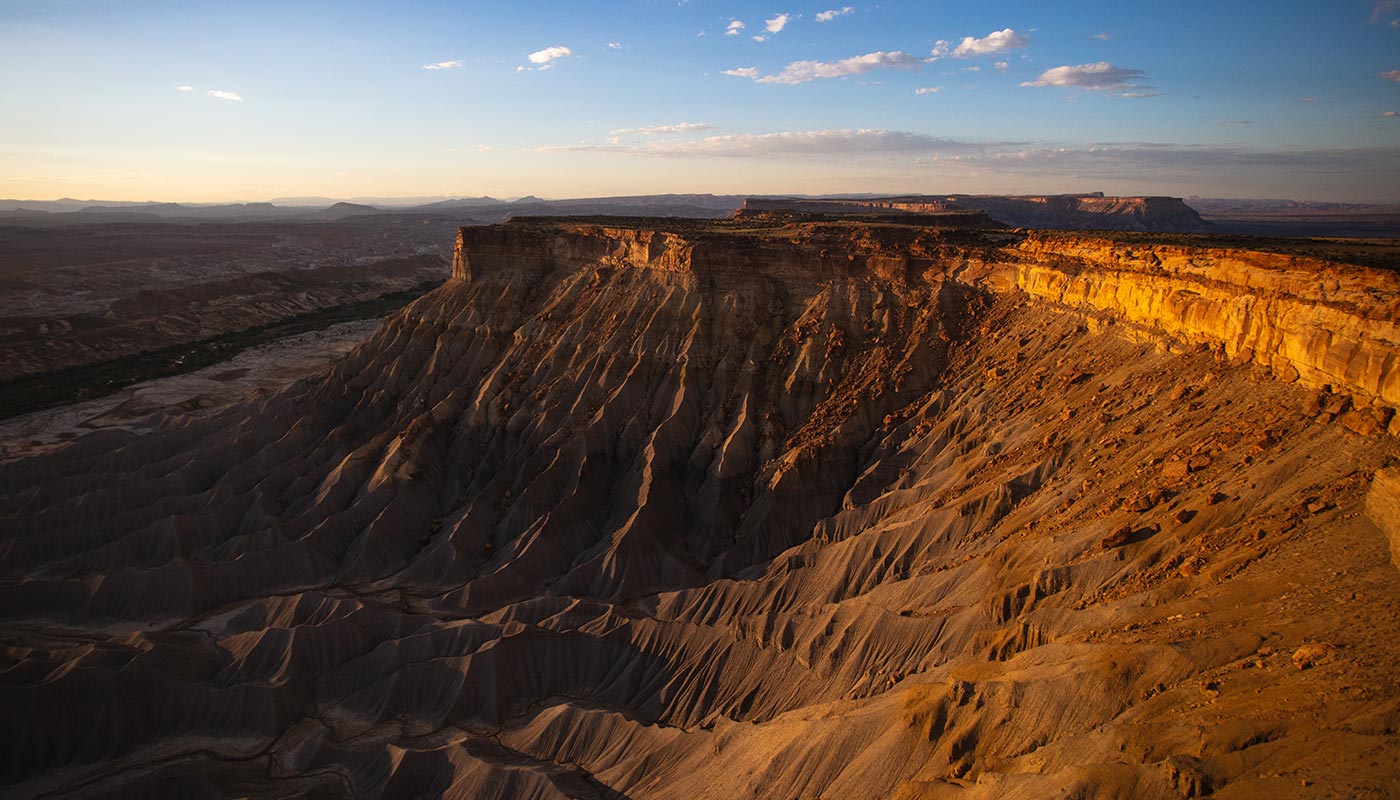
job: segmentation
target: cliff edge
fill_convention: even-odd
[[[560,219],[466,228],[459,231],[453,269],[454,279],[500,270],[536,275],[554,269],[605,267],[652,269],[692,276],[723,273],[815,281],[870,275],[898,282],[931,284],[946,278],[996,293],[1021,292],[1035,300],[1077,310],[1103,323],[1124,325],[1168,346],[1201,346],[1228,358],[1261,365],[1283,380],[1349,397],[1356,408],[1373,408],[1388,424],[1400,395],[1400,273],[1311,257],[1203,242],[1190,245],[1079,234],[976,232],[906,225],[832,221],[749,226],[742,221],[654,225],[596,224]]]

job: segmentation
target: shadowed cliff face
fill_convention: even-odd
[[[407,308],[324,378],[155,436],[96,435],[1,471],[0,610],[5,785],[17,796],[879,797],[1254,796],[1295,790],[1304,779],[1351,796],[1382,796],[1396,788],[1400,579],[1365,508],[1371,475],[1396,454],[1389,423],[1394,286],[1384,273],[1243,254],[887,226],[647,227],[529,222],[462,230],[452,281]],[[1335,328],[1328,347],[1290,349],[1290,330]],[[1230,333],[1266,318],[1272,335]],[[1345,358],[1331,354],[1346,335],[1358,343]]]

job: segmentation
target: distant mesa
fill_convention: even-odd
[[[350,217],[384,213],[379,209],[373,206],[346,202],[338,202],[314,214],[317,218],[334,220]]]
[[[994,222],[1014,227],[1086,230],[1092,229],[1129,231],[1195,233],[1212,231],[1212,226],[1180,198],[1148,196],[1126,197],[1105,196],[1101,191],[1083,194],[1010,196],[982,195],[910,196],[858,198],[747,198],[739,212],[740,216],[778,213],[862,215],[949,215],[982,212]]]

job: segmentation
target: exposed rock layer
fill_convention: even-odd
[[[452,273],[458,278],[505,269],[535,274],[557,267],[574,269],[593,264],[638,267],[690,274],[738,273],[804,280],[856,276],[868,272],[884,279],[928,279],[945,272],[960,282],[1002,293],[1019,290],[1035,298],[1145,329],[1158,336],[1207,346],[1228,356],[1265,365],[1283,379],[1354,395],[1357,404],[1400,405],[1400,273],[1242,248],[1215,248],[1106,239],[1084,234],[956,235],[900,226],[798,225],[740,236],[700,232],[625,229],[562,222],[536,226],[524,223],[461,230]]]
[[[1395,443],[1304,415],[1313,393],[1181,343],[1194,337],[1228,349],[1230,312],[1150,318],[1166,295],[1210,288],[1296,304],[1271,329],[1311,313],[1349,314],[1358,342],[1374,336],[1354,269],[1337,267],[1337,288],[1304,289],[1253,256],[1200,253],[1176,267],[1167,250],[1090,241],[853,225],[641,228],[528,223],[461,231],[453,281],[407,308],[323,379],[154,437],[89,436],[54,455],[0,468],[3,782],[14,796],[881,797],[1280,796],[1308,781],[1343,795],[1385,797],[1400,778],[1399,576],[1363,509],[1372,474],[1396,454]],[[1380,283],[1377,308],[1395,300],[1394,284]]]

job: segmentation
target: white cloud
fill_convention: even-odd
[[[929,94],[934,94],[940,92],[942,88],[941,86],[935,86],[931,87],[923,87],[915,89],[915,93],[920,95]]]
[[[1009,67],[1009,63],[1005,61],[999,61],[994,63],[994,66],[999,72],[1003,72],[1007,71]]]
[[[737,19],[732,19],[728,24],[725,33],[726,36],[737,36],[746,27],[744,22]]]
[[[766,41],[768,37],[765,35],[759,34],[761,35],[755,35],[751,37],[753,41],[758,42],[762,42]]]
[[[797,84],[817,79],[834,78],[862,74],[878,69],[916,69],[923,63],[922,59],[902,51],[878,52],[871,53],[831,62],[823,62],[808,60],[796,61],[789,64],[779,73],[763,76],[754,68],[745,68],[738,70],[726,70],[724,74],[746,77],[761,83]]]
[[[1017,32],[1011,28],[1006,28],[999,31],[995,31],[980,39],[971,36],[965,37],[952,53],[953,57],[963,58],[1004,52],[1026,46],[1030,41],[1028,36]]]
[[[555,45],[545,48],[541,50],[530,53],[528,56],[529,61],[536,64],[547,64],[556,59],[573,55],[573,51],[569,47]]]
[[[854,13],[854,7],[846,6],[839,9],[833,9],[817,13],[815,17],[817,22],[829,22],[839,17]]]
[[[194,91],[194,87],[187,85],[180,85],[176,87],[177,91],[186,92],[190,92]]]
[[[1104,32],[1091,35],[1089,38],[1098,40],[1103,41],[1108,41],[1113,37],[1108,33]]]
[[[457,68],[462,66],[462,62],[458,60],[449,60],[422,65],[422,69],[429,70],[440,70]]]
[[[1381,118],[1395,118],[1400,115],[1395,111],[1389,111],[1383,112],[1378,116]]]
[[[678,124],[637,127],[633,128],[624,128],[611,131],[610,136],[640,135],[647,136],[685,133],[699,131],[711,130],[715,127],[707,123],[694,123],[687,122]]]
[[[623,49],[623,45],[618,42],[609,42],[606,46],[610,49],[618,50]]]
[[[765,21],[765,28],[769,33],[774,34],[781,32],[786,26],[791,19],[791,15],[787,13],[781,13]]]
[[[1073,66],[1060,66],[1044,71],[1037,80],[1020,83],[1024,87],[1073,87],[1096,91],[1120,91],[1124,96],[1135,97],[1152,96],[1139,90],[1145,88],[1140,82],[1146,76],[1142,70],[1117,67],[1107,61]]]
[[[1400,69],[1391,70],[1379,73],[1378,77],[1391,81],[1400,82]]]
[[[208,96],[220,99],[234,101],[243,101],[244,99],[239,93],[218,89],[205,92]]]

